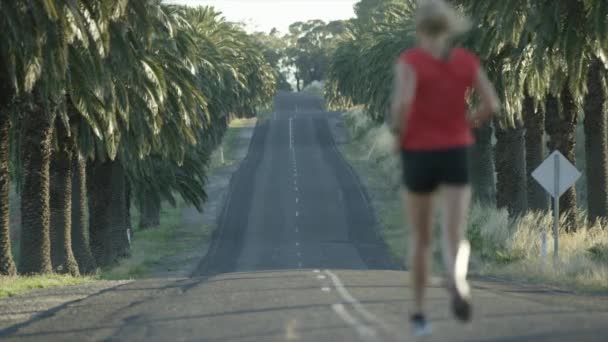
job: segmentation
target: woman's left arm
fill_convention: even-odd
[[[416,87],[416,74],[413,68],[409,64],[402,62],[397,62],[395,68],[393,89],[391,105],[391,131],[396,135],[400,135],[402,130],[405,128],[404,117],[410,110],[414,99]]]

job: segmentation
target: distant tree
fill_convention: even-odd
[[[286,38],[289,42],[289,46],[286,51],[288,62],[287,64],[294,69],[294,76],[296,80],[296,89],[300,91],[314,81],[320,81],[324,80],[331,55],[336,48],[339,37],[346,31],[346,22],[342,21],[334,21],[327,23],[321,20],[312,20],[305,22],[297,22],[292,24],[289,28],[289,34]]]
[[[286,53],[288,43],[286,39],[280,36],[278,30],[274,29],[267,34],[263,32],[257,32],[252,35],[258,43],[266,60],[273,69],[277,78],[277,89],[282,90],[291,91],[292,87],[288,80],[287,58]]]

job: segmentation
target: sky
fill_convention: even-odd
[[[288,27],[291,23],[313,19],[320,19],[326,21],[345,19],[350,18],[354,16],[353,6],[358,0],[165,0],[166,3],[175,3],[195,6],[200,5],[210,5],[215,7],[220,10],[229,21],[246,22],[248,31],[263,31],[268,32],[275,27],[280,31],[284,33],[288,31]]]

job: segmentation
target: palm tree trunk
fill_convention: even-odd
[[[49,192],[49,169],[51,153],[51,140],[56,113],[46,113],[43,108],[37,105],[32,105],[32,109],[24,119],[23,144],[21,150],[23,154],[23,184],[21,196],[21,206],[22,226],[20,247],[20,272],[26,274],[43,274],[52,272],[49,231],[50,221]]]
[[[129,239],[129,246],[131,243],[133,235],[132,218],[131,213],[132,193],[131,186],[129,182],[128,177],[125,177],[126,190],[125,191],[125,200],[126,204],[125,209],[125,217]]]
[[[585,112],[584,123],[586,168],[588,211],[589,222],[593,223],[600,218],[604,218],[608,216],[608,135],[608,112],[604,110],[604,106],[606,99],[602,83],[606,71],[601,60],[596,58],[592,62],[589,70],[587,87],[589,92],[585,99]]]
[[[102,162],[96,161],[91,163],[88,169],[89,211],[89,217],[90,245],[97,264],[103,267],[113,264],[120,257],[129,256],[129,242],[127,234],[126,213],[125,178],[124,169],[119,161],[108,161]]]
[[[526,175],[524,133],[523,126],[517,122],[516,127],[502,128],[496,123],[496,134],[497,142],[495,148],[497,179],[497,193],[496,202],[498,208],[506,208],[510,214],[518,216],[525,213],[527,209],[526,190]]]
[[[495,177],[494,158],[492,146],[492,125],[486,125],[474,131],[476,142],[470,151],[470,169],[473,192],[473,198],[476,202],[491,206],[495,205],[496,195],[496,184]]]
[[[85,231],[86,225],[86,196],[87,192],[86,185],[86,162],[82,156],[76,150],[72,156],[72,214],[71,218],[72,248],[79,267],[80,274],[91,274],[95,272],[96,268],[95,262],[88,243]]]
[[[532,173],[544,160],[545,156],[544,143],[545,117],[543,111],[535,111],[532,97],[525,97],[523,105],[523,117],[525,129],[525,134],[527,181],[527,197],[529,209],[535,211],[547,211],[549,208],[549,198],[547,193],[541,185],[532,177]]]
[[[575,164],[575,133],[578,121],[578,117],[573,99],[569,90],[565,87],[562,91],[561,96],[562,115],[559,114],[559,103],[556,97],[550,95],[547,99],[546,108],[546,130],[550,139],[547,144],[550,151],[559,150],[571,163]],[[565,227],[567,231],[575,231],[577,228],[576,215],[577,217],[577,208],[575,187],[572,187],[561,196],[560,201],[560,215],[567,215]]]
[[[110,258],[107,252],[106,241],[107,230],[109,229],[110,222],[109,217],[110,213],[109,208],[109,204],[111,200],[111,164],[109,161],[103,162],[97,160],[90,162],[87,168],[87,182],[89,214],[89,238],[90,248],[95,260],[96,264],[102,267],[106,266],[110,264]]]
[[[10,222],[9,218],[10,212],[9,199],[10,185],[9,162],[10,133],[11,123],[8,113],[4,112],[0,112],[0,275],[11,276],[16,274],[16,267],[12,257],[10,230]],[[5,94],[0,94],[0,96],[5,96]]]
[[[74,276],[79,275],[78,265],[74,256],[72,249],[71,233],[72,175],[71,163],[73,148],[73,136],[69,136],[62,122],[57,122],[55,128],[57,133],[58,147],[54,152],[52,156],[50,168],[51,179],[50,190],[50,196],[51,224],[50,228],[51,244],[51,256],[53,268],[56,272],[70,274]]]
[[[302,91],[300,83],[301,80],[298,73],[296,72],[295,76],[296,80],[296,88],[298,93]]]
[[[114,261],[120,258],[130,256],[130,246],[128,234],[128,229],[126,209],[126,176],[125,171],[120,160],[111,161],[112,167],[111,197],[110,210],[110,228],[107,242],[111,249],[111,254]]]
[[[160,216],[161,204],[160,199],[157,195],[148,193],[144,198],[140,206],[141,208],[141,212],[139,225],[140,229],[145,229],[160,226]]]

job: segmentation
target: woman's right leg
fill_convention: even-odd
[[[403,193],[407,217],[411,233],[411,256],[410,260],[411,268],[411,277],[415,303],[415,314],[424,314],[424,297],[428,274],[428,267],[431,251],[431,236],[432,224],[433,202],[433,193],[415,193],[404,189]]]

